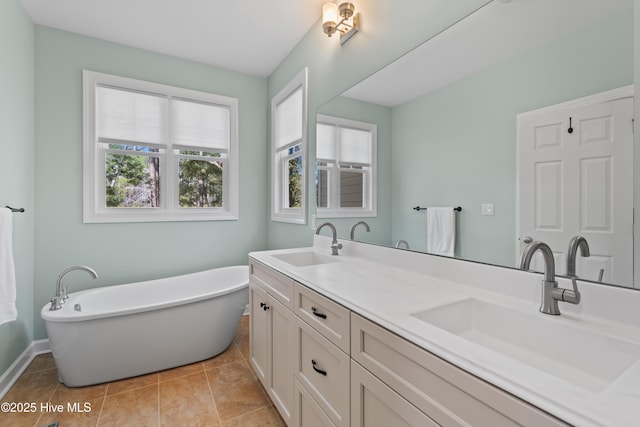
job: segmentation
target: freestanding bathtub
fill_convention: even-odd
[[[247,266],[232,266],[161,279],[106,287],[71,293],[61,310],[49,311],[50,303],[41,308],[41,316],[45,321],[51,349],[58,371],[60,381],[71,387],[85,386],[150,373],[207,359],[221,353],[230,345],[248,300],[249,275]]]

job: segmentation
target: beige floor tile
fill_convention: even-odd
[[[42,402],[46,403],[53,395],[59,384],[57,370],[43,370],[27,374],[23,374],[9,391],[3,400],[9,402],[34,402],[39,405]]]
[[[205,370],[210,369],[221,366],[227,364],[241,361],[242,357],[239,351],[237,344],[233,343],[224,352],[212,358],[206,360],[202,362],[203,366]]]
[[[26,413],[24,412],[20,413],[0,412],[0,426],[7,427],[32,427],[36,425],[41,425],[37,423],[41,415],[40,411]],[[7,400],[3,398],[2,402],[7,402]]]
[[[201,372],[194,374],[180,377],[160,383],[160,426],[166,426],[219,426],[219,419],[205,374]]]
[[[99,399],[104,399],[108,385],[109,384],[101,384],[83,387],[68,387],[63,384],[59,384],[59,385],[50,401],[55,404],[62,404],[66,406],[69,403],[79,402],[82,403]]]
[[[284,427],[284,423],[282,422],[275,409],[271,406],[259,409],[230,420],[223,423],[221,427]]]
[[[159,402],[158,395],[158,384],[145,387],[112,395],[108,395],[105,399],[98,425],[101,427],[115,427],[132,426],[141,427],[145,426],[154,427],[158,426],[159,422],[158,417]]]
[[[178,367],[158,372],[160,382],[169,380],[183,376],[190,375],[197,373],[203,373],[203,367],[201,362],[197,362],[195,363]]]
[[[158,372],[131,378],[115,381],[108,384],[107,395],[111,395],[124,392],[129,391],[140,388],[158,384]]]
[[[65,410],[61,413],[44,413],[38,421],[38,426],[42,426],[58,422],[60,427],[93,427],[97,426],[103,403],[104,398],[94,400],[90,400],[85,402],[81,402],[79,407],[69,407],[65,405]]]
[[[56,369],[55,361],[51,353],[48,353],[36,356],[32,362],[29,365],[23,374],[29,374],[38,371],[50,369]]]
[[[214,399],[221,421],[225,421],[269,405],[270,404],[261,387],[245,363],[236,362],[205,371],[209,382]]]

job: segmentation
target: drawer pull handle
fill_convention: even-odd
[[[327,315],[322,313],[319,313],[315,307],[312,307],[311,310],[314,315],[320,318],[325,319],[327,318]]]
[[[312,366],[315,371],[320,374],[324,376],[328,375],[327,374],[327,371],[319,369],[316,367],[317,363],[315,360],[312,360]]]

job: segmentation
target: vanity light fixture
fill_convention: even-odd
[[[323,7],[323,15],[322,22],[324,33],[330,37],[337,32],[340,33],[340,44],[342,45],[352,37],[359,29],[359,13],[354,13],[355,8],[353,4],[348,2],[342,3],[339,5],[331,2],[325,4]]]

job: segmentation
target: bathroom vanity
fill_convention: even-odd
[[[251,366],[288,426],[488,425],[492,426],[637,425],[640,400],[640,320],[633,320],[640,298],[634,291],[579,282],[584,302],[577,306],[560,305],[560,317],[538,313],[541,274],[344,241],[340,255],[330,256],[331,239],[315,235],[314,247],[250,253],[251,303],[250,350]],[[561,287],[572,286],[559,278]]]

